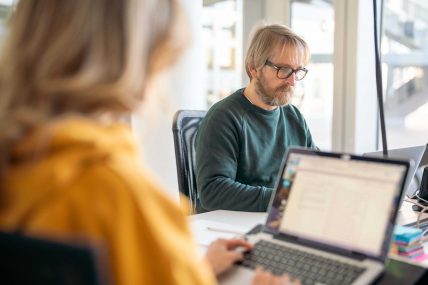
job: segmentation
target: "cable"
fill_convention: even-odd
[[[422,208],[423,210],[420,211],[417,218],[416,225],[418,229],[420,226],[420,217],[421,213],[422,213],[427,210],[428,210],[428,206],[424,206],[421,204],[415,201],[407,199],[402,200],[405,202],[406,202],[416,205]]]
[[[406,194],[406,198],[410,199],[414,199],[418,197],[417,196],[419,193],[419,189],[415,191],[413,195],[410,195]]]
[[[417,228],[420,228],[420,222],[421,214],[428,210],[428,206],[424,206],[417,202],[411,200],[405,199],[404,202],[408,202],[412,204],[416,205],[422,208],[423,208],[418,215],[416,225]],[[427,229],[423,231],[421,236],[419,240],[420,243],[424,243],[428,241],[428,239],[425,238],[425,236],[428,232],[428,229]]]

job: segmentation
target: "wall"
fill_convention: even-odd
[[[152,172],[154,178],[164,185],[165,192],[175,199],[178,199],[178,188],[172,130],[172,122],[174,113],[180,109],[197,109],[202,110],[206,109],[206,99],[204,95],[204,82],[203,53],[201,41],[201,22],[199,16],[202,10],[202,0],[182,0],[189,19],[192,36],[192,40],[188,48],[175,66],[173,66],[158,77],[150,88],[146,99],[140,111],[132,116],[132,127],[140,142],[141,158],[144,163]]]

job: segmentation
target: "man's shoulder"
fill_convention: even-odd
[[[227,97],[221,100],[216,103],[209,109],[207,113],[207,117],[218,117],[227,118],[234,117],[238,118],[242,116],[245,112],[244,106],[242,102],[243,99],[242,94],[243,89],[239,89]]]

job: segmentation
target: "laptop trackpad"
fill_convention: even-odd
[[[252,282],[254,275],[254,271],[244,267],[235,265],[231,269],[219,276],[219,284],[224,285],[248,284],[252,284]]]

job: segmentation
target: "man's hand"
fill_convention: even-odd
[[[252,249],[252,245],[249,243],[241,239],[218,239],[209,246],[206,254],[206,258],[209,263],[212,267],[214,271],[217,276],[222,273],[229,269],[235,262],[243,259],[243,255],[242,251],[235,251],[239,247],[243,247],[244,251]]]

